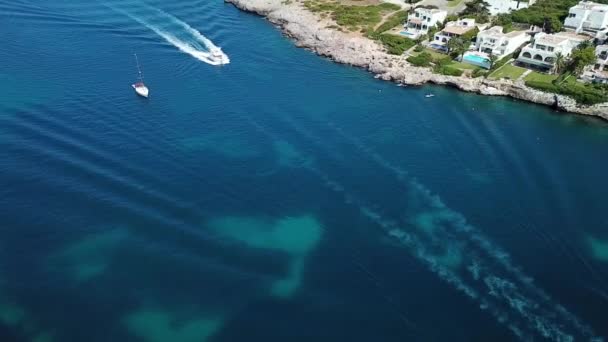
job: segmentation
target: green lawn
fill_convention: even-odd
[[[506,78],[514,80],[517,79],[527,71],[527,69],[515,66],[511,64],[505,64],[505,65],[492,73],[489,77],[489,78],[496,79]]]
[[[558,77],[557,75],[553,75],[542,73],[537,72],[533,72],[528,75],[525,78],[526,81],[535,81],[547,83],[552,83]]]
[[[471,64],[459,62],[458,61],[454,61],[450,63],[449,66],[464,70],[474,70],[480,68],[476,66]]]
[[[449,55],[443,54],[432,49],[426,48],[425,51],[426,52],[430,54],[434,60],[437,60],[442,59],[448,56]]]
[[[566,77],[562,83],[573,84],[579,84],[578,80],[577,82],[577,77],[573,75],[569,75],[571,76]]]

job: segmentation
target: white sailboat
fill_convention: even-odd
[[[137,94],[145,98],[148,98],[149,94],[149,90],[143,81],[143,75],[139,64],[138,59],[136,54],[134,54],[136,62],[138,73],[138,79],[139,81],[133,84],[132,85],[132,86]]]

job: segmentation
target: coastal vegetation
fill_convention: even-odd
[[[433,59],[430,53],[425,51],[417,55],[413,55],[407,58],[408,62],[415,66],[422,67],[426,67],[430,66],[433,61]]]
[[[331,17],[339,26],[351,31],[360,31],[364,32],[373,31],[376,25],[381,23],[383,16],[392,12],[398,11],[402,8],[397,5],[389,3],[383,3],[376,5],[344,5],[336,1],[314,0],[306,0],[303,5],[310,11]]]
[[[396,55],[401,55],[407,50],[417,44],[414,41],[405,37],[402,37],[390,34],[380,34],[373,37],[379,40],[386,48],[388,53]]]
[[[585,84],[578,82],[562,82],[560,83],[555,81],[551,82],[527,80],[526,85],[533,88],[552,93],[566,95],[571,97],[579,103],[590,105],[606,102],[608,95],[608,86],[597,84]]]
[[[570,96],[579,103],[589,105],[605,102],[608,97],[608,85],[583,83],[576,81],[576,76],[570,72],[561,75],[547,74],[536,72],[531,72],[525,79],[525,84],[529,87],[548,92]]]
[[[402,24],[406,19],[408,14],[407,11],[401,10],[400,6],[388,3],[382,3],[375,5],[344,5],[336,1],[316,0],[306,0],[304,4],[306,8],[313,12],[330,17],[336,22],[337,28],[353,32],[358,31],[364,33],[368,38],[377,40],[383,44],[389,54],[400,55],[410,48],[417,44],[409,38],[386,33],[385,32],[393,28]]]
[[[404,10],[401,10],[396,12],[392,14],[379,26],[375,29],[376,34],[377,33],[382,33],[387,31],[397,26],[399,26],[403,24],[407,18],[408,14],[408,12]]]

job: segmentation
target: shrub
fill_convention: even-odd
[[[445,57],[434,60],[435,65],[438,66],[445,66],[451,63],[452,61],[452,60],[449,56],[445,56]]]
[[[420,45],[417,45],[414,50],[416,52],[423,52],[425,50],[424,46]]]
[[[472,76],[473,78],[484,77],[487,75],[488,75],[488,71],[484,70],[485,69],[478,68],[473,71]]]
[[[445,65],[437,65],[434,71],[443,75],[456,76],[461,76],[463,73],[463,71],[459,69]]]
[[[421,67],[429,67],[432,61],[432,56],[427,52],[422,52],[422,53],[416,56],[412,56],[408,57],[407,61],[413,65]]]
[[[533,88],[544,91],[549,92],[555,93],[559,93],[559,87],[558,87],[552,83],[547,82],[530,80],[525,82],[526,85]]]

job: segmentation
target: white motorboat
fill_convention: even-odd
[[[223,65],[229,63],[229,60],[220,47],[212,47],[209,51],[213,60],[217,62],[217,64]]]

